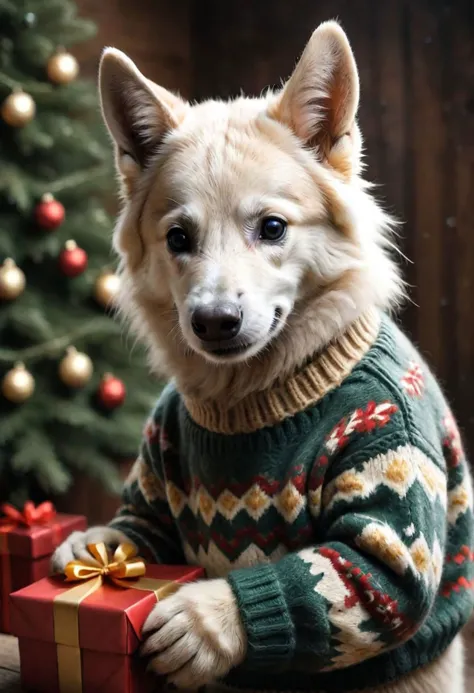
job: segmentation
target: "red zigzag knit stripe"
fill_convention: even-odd
[[[474,590],[474,579],[469,580],[463,576],[452,582],[446,582],[443,586],[441,593],[443,597],[449,597],[453,593],[459,593],[462,589],[469,590]]]

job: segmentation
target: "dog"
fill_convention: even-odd
[[[338,23],[330,21],[316,28],[291,76],[280,90],[227,102],[212,100],[193,105],[145,78],[129,58],[114,48],[105,49],[100,66],[100,90],[103,116],[113,139],[123,202],[113,241],[121,263],[120,307],[128,323],[149,347],[151,369],[173,381],[147,426],[144,446],[127,483],[122,510],[110,525],[73,534],[54,554],[53,567],[60,571],[73,558],[88,559],[87,544],[102,540],[111,548],[124,541],[151,552],[153,559],[202,564],[210,579],[185,586],[153,609],[145,626],[144,653],[154,671],[180,687],[210,686],[210,690],[232,690],[233,681],[246,690],[376,691],[388,693],[463,693],[463,650],[458,631],[472,609],[472,600],[462,588],[450,592],[446,585],[461,585],[467,563],[448,560],[444,529],[449,521],[451,542],[472,546],[472,491],[458,429],[429,370],[416,351],[385,316],[404,299],[404,284],[394,258],[393,221],[380,207],[363,178],[362,139],[357,123],[360,79],[348,39]],[[435,611],[459,616],[443,647],[426,644]],[[407,370],[393,377],[377,370],[377,361],[386,357],[389,341],[402,354]],[[409,515],[420,504],[421,520],[390,526],[391,503]],[[208,443],[213,451],[196,481],[190,469]],[[256,449],[259,456],[243,492],[238,476]],[[374,509],[368,500],[388,493],[391,500]],[[272,454],[284,467],[280,477]]]

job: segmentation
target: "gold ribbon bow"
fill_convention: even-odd
[[[101,543],[87,545],[88,550],[91,555],[91,561],[74,560],[67,564],[64,570],[67,582],[76,582],[80,583],[55,598],[53,607],[54,629],[54,637],[57,648],[58,680],[60,693],[82,693],[82,673],[79,634],[79,607],[82,601],[99,588],[105,580],[111,580],[116,586],[154,592],[157,601],[177,591],[179,585],[171,581],[144,577],[146,573],[146,566],[144,560],[138,557],[133,546],[125,543],[118,546],[111,561],[106,545]]]
[[[137,556],[135,549],[131,544],[122,544],[118,546],[113,556],[112,561],[110,561],[108,551],[104,543],[98,543],[96,544],[89,544],[87,548],[95,563],[78,560],[72,561],[66,565],[64,572],[68,582],[88,580],[95,578],[103,578],[108,576],[115,582],[122,579],[138,578],[145,575],[146,569],[144,560]]]

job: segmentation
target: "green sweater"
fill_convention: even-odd
[[[113,523],[159,562],[200,564],[210,577],[226,576],[235,594],[249,641],[246,661],[230,673],[225,682],[236,687],[267,690],[335,691],[360,689],[386,683],[435,659],[443,652],[469,617],[473,604],[474,571],[472,491],[468,469],[456,424],[436,381],[416,350],[388,318],[372,314],[358,320],[343,336],[287,382],[248,398],[231,409],[184,400],[171,384],[166,388],[146,428],[142,450],[124,489],[124,505]]]

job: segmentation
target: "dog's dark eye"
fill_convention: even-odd
[[[176,226],[171,228],[168,232],[167,237],[167,241],[168,247],[171,252],[175,254],[187,253],[191,251],[191,240],[188,234],[180,227]]]
[[[276,242],[282,240],[286,234],[287,226],[285,221],[277,217],[267,217],[261,222],[259,239],[264,241],[271,242]]]

